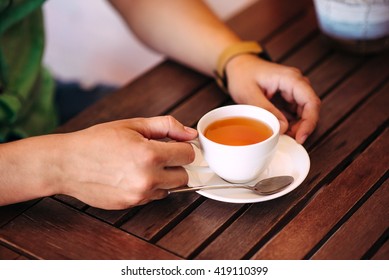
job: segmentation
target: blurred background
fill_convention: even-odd
[[[85,87],[90,87],[99,83],[120,86],[132,80],[161,61],[163,57],[147,48],[138,41],[125,26],[120,17],[111,7],[107,1],[85,0],[49,0],[44,6],[47,36],[46,50],[44,59],[45,63],[56,77],[65,81],[78,81]],[[242,9],[258,0],[205,0],[220,18],[226,20]]]

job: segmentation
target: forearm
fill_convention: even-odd
[[[54,177],[53,170],[53,165],[50,160],[55,157],[49,146],[45,145],[48,141],[42,141],[44,137],[35,137],[27,139],[8,143],[0,145],[0,205],[4,205],[51,195],[55,193],[54,186],[56,185],[51,182]]]
[[[240,40],[226,25],[222,23],[202,1],[198,0],[130,0],[110,0],[129,26],[138,37],[142,41],[151,48],[204,73],[211,75],[216,66],[217,59],[221,52],[228,46]]]

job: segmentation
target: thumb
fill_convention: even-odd
[[[183,125],[172,116],[158,116],[160,117],[147,118],[142,120],[143,122],[141,126],[137,126],[136,130],[140,133],[145,137],[151,139],[159,139],[167,137],[179,141],[186,141],[191,140],[197,137],[197,130]]]

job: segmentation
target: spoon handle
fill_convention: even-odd
[[[246,185],[204,185],[206,186],[190,187],[181,187],[168,190],[168,193],[188,192],[199,191],[197,190],[214,189],[219,189],[238,188],[243,188],[250,189],[250,187]]]

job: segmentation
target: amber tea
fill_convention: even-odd
[[[205,137],[217,143],[226,145],[237,146],[249,145],[261,142],[271,137],[273,132],[269,125],[261,121],[255,119],[244,117],[232,117],[219,120],[212,123],[205,129],[204,133]]]

